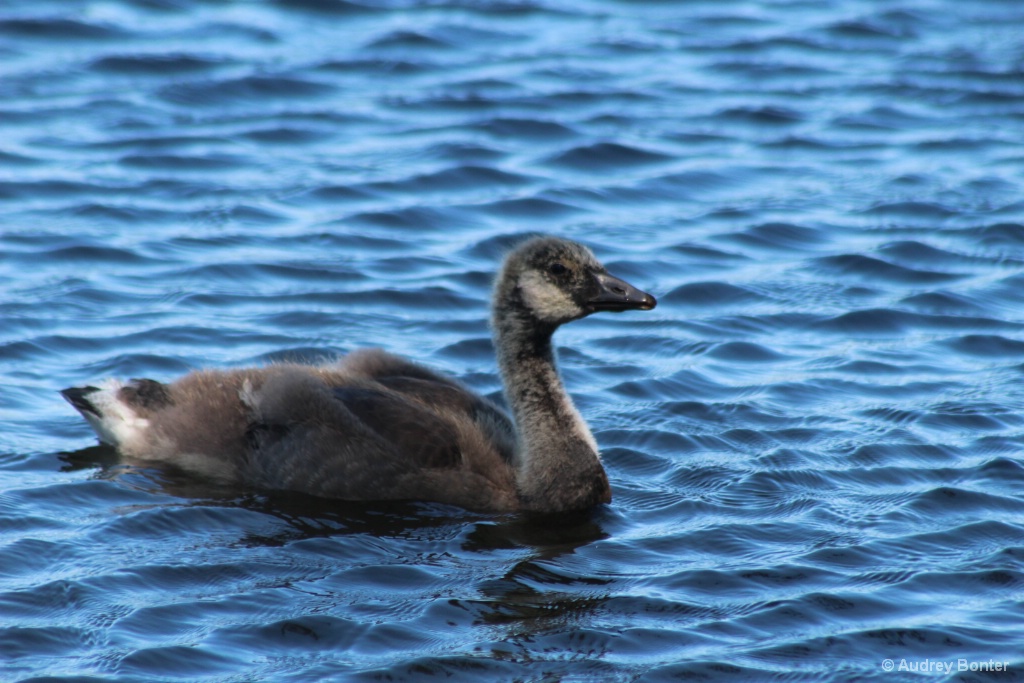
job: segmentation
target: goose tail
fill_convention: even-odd
[[[60,391],[62,397],[84,416],[88,415],[96,418],[101,417],[101,412],[88,397],[101,390],[97,387],[93,386],[85,386],[83,387],[71,387]]]
[[[61,394],[88,422],[100,440],[113,446],[120,447],[136,440],[149,426],[149,421],[140,416],[139,406],[132,404],[136,398],[135,385],[138,379],[126,385],[113,379],[98,386],[73,387],[62,390]]]

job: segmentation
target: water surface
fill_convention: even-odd
[[[558,681],[817,681],[1024,680],[1024,47],[1024,8],[1010,0],[805,3],[798,0],[705,2],[308,0],[270,3],[175,0],[44,1],[0,5],[0,678],[5,680],[206,681],[418,680]],[[503,253],[518,237],[539,231],[586,241],[615,272],[660,297],[656,311],[590,318],[558,332],[566,382],[600,442],[616,498],[609,507],[552,520],[489,516],[422,504],[353,504],[217,489],[178,472],[124,467],[56,392],[110,375],[168,380],[193,368],[323,359],[363,346],[383,346],[452,373],[487,395],[500,392],[486,321],[490,278]],[[998,676],[969,670],[989,661],[1010,664]]]

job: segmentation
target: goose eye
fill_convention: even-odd
[[[562,275],[568,272],[568,268],[561,263],[555,262],[549,266],[549,272],[555,275]]]

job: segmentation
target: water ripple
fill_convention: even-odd
[[[0,7],[0,200],[0,547],[0,660],[9,679],[351,680],[408,679],[664,681],[691,678],[785,681],[919,681],[925,673],[883,670],[881,662],[1010,662],[1004,680],[1021,679],[1024,581],[1024,389],[1024,229],[1020,9],[1017,2],[810,5],[790,0],[736,4],[583,2],[332,0],[221,3],[44,0]],[[560,362],[577,404],[600,441],[615,497],[610,507],[555,519],[483,516],[419,503],[350,504],[219,488],[174,470],[125,466],[60,399],[55,390],[108,376],[170,378],[193,368],[324,360],[355,348],[379,345],[448,371],[501,402],[485,303],[496,263],[511,245],[533,233],[557,233],[589,243],[613,271],[655,293],[660,305],[647,316],[593,317],[558,332]],[[937,678],[967,682],[991,674],[967,671]]]

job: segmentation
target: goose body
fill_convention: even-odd
[[[474,510],[554,512],[585,508],[611,500],[611,493],[594,438],[563,387],[556,365],[551,336],[560,325],[601,310],[652,309],[656,299],[611,275],[585,246],[558,238],[536,238],[509,253],[497,278],[492,301],[492,323],[498,362],[513,420],[493,403],[454,380],[418,364],[377,349],[360,350],[328,365],[277,364],[262,368],[198,371],[166,384],[147,379],[108,380],[98,385],[66,389],[61,394],[85,417],[101,440],[115,446],[129,462],[171,463],[217,482],[271,490],[286,490],[345,500],[417,500],[443,502]]]

